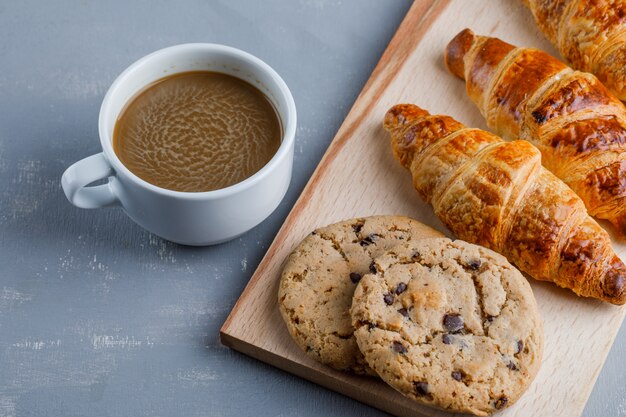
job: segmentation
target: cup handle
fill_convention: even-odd
[[[95,181],[109,177],[115,174],[111,166],[102,153],[98,153],[83,159],[70,166],[64,173],[61,180],[62,187],[68,200],[76,207],[90,209],[118,205],[119,200],[111,188],[109,183],[90,187],[86,186]]]

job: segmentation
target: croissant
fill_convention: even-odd
[[[496,38],[478,36],[466,28],[447,45],[445,58],[448,67],[453,74],[465,79],[468,94],[486,118],[487,125],[500,135],[509,139],[526,139],[541,151],[544,166],[562,180],[580,196],[592,216],[608,220],[616,227],[622,238],[626,238],[626,107],[606,90],[593,74],[574,71],[558,60],[539,50],[515,47]]]
[[[618,0],[524,0],[525,5],[531,10],[540,29],[565,58],[577,69],[595,74],[619,99],[626,100],[626,2]]]
[[[436,215],[460,239],[479,244],[501,253],[522,270],[538,280],[550,281],[569,289],[581,296],[597,298],[615,304],[624,304],[626,300],[626,266],[613,251],[608,234],[588,215],[580,198],[559,179],[542,167],[540,152],[529,142],[521,140],[506,142],[495,135],[479,129],[469,128],[448,116],[432,115],[415,105],[401,104],[389,109],[384,120],[384,128],[390,133],[393,152],[402,165],[412,173],[414,186],[421,196],[433,206]]]

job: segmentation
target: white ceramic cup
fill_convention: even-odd
[[[208,245],[227,241],[242,234],[257,225],[272,213],[287,192],[291,177],[297,116],[294,100],[286,84],[272,68],[259,59],[238,49],[216,44],[195,43],[179,45],[160,50],[142,58],[126,69],[114,82],[105,96],[99,115],[99,134],[103,152],[90,156],[75,163],[66,170],[62,177],[62,187],[69,201],[79,208],[92,208],[121,206],[132,220],[152,233],[171,241],[188,245]],[[136,93],[155,81],[171,74],[199,70],[217,71],[240,78],[256,86],[267,95],[279,113],[283,128],[282,143],[273,158],[258,172],[241,182],[219,190],[204,192],[184,192],[168,190],[149,183],[136,176],[123,165],[113,150],[112,141],[115,123],[124,106]],[[88,185],[101,179],[108,179],[108,183],[95,186]]]

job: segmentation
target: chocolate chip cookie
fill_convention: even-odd
[[[534,296],[526,279],[502,256],[488,249],[461,241],[438,238],[405,243],[376,258],[370,273],[362,277],[355,292],[351,312],[357,342],[368,363],[389,385],[417,402],[457,412],[467,412],[482,416],[498,411],[514,403],[528,387],[540,367],[543,345],[543,330]]]
[[[279,307],[290,333],[301,349],[317,360],[339,370],[348,370],[361,374],[375,374],[367,365],[355,342],[349,311],[355,287],[363,275],[371,271],[375,257],[400,243],[422,238],[443,236],[440,233],[410,218],[399,216],[374,216],[349,220],[315,230],[302,241],[289,257],[283,270],[279,287]]]

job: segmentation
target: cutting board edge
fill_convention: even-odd
[[[275,367],[279,369],[307,380],[330,390],[346,396],[372,407],[399,417],[430,417],[427,414],[401,404],[390,402],[372,390],[368,392],[361,387],[351,383],[349,379],[342,379],[333,375],[334,371],[329,368],[314,368],[314,372],[307,365],[291,360],[232,335],[224,331],[220,331],[220,340],[223,345]],[[357,377],[350,375],[351,379]]]

